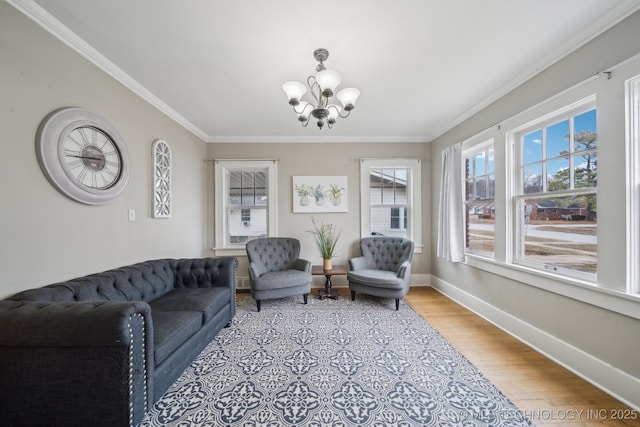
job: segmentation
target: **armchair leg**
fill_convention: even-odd
[[[308,302],[308,294],[304,294],[303,297],[305,306]]]
[[[351,300],[354,301],[355,301],[355,297],[356,293],[355,291],[351,291]]]
[[[400,301],[399,299],[395,299],[396,311],[400,310],[399,309],[399,301]]]
[[[257,310],[259,312],[260,312],[261,306],[261,300],[256,300]]]

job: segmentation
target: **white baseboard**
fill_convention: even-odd
[[[632,376],[612,366],[606,362],[519,319],[495,307],[439,278],[432,276],[429,282],[432,287],[438,291],[496,326],[587,381],[607,393],[636,410],[640,410],[640,379]]]
[[[410,287],[425,287],[430,285],[431,275],[427,274],[412,274],[410,281]],[[250,289],[249,281],[249,277],[243,276],[236,276],[236,289]],[[334,283],[332,287],[336,289],[344,288],[348,288],[348,284],[344,278],[341,278],[345,280],[338,280],[332,279],[337,283]],[[313,288],[321,288],[322,286],[319,279],[317,282],[312,285]]]

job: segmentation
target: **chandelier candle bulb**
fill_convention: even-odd
[[[341,76],[338,72],[326,69],[323,62],[329,57],[329,52],[325,49],[316,49],[313,56],[319,63],[316,68],[317,74],[307,77],[307,85],[315,102],[311,103],[301,100],[307,91],[307,87],[296,81],[287,81],[282,85],[282,89],[286,93],[289,103],[292,107],[303,127],[307,126],[309,122],[309,114],[317,120],[317,125],[320,130],[327,124],[330,130],[339,118],[347,118],[355,107],[356,100],[360,94],[360,90],[353,88],[343,89],[337,93],[338,100],[343,104],[342,108],[335,104],[329,104],[329,98],[333,97],[336,89],[342,80]]]

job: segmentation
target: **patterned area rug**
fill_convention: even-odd
[[[530,422],[497,388],[416,312],[403,301],[398,312],[393,301],[359,294],[355,302],[342,296],[337,300],[319,300],[310,296],[308,305],[302,305],[302,297],[263,301],[261,313],[256,311],[255,303],[250,296],[240,299],[232,326],[223,330],[197,358],[145,417],[140,426],[243,426],[266,427],[295,426],[331,427],[362,426],[396,427],[419,426],[530,426]]]

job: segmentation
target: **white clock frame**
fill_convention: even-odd
[[[57,190],[73,200],[90,205],[102,205],[112,202],[122,193],[128,184],[130,173],[130,162],[126,146],[122,137],[114,127],[104,118],[86,109],[77,107],[69,107],[53,111],[42,120],[36,135],[36,154],[41,168],[46,177]],[[64,146],[67,137],[75,130],[82,127],[93,128],[106,136],[116,148],[120,166],[119,173],[112,184],[105,188],[95,188],[82,184],[69,169],[65,159]]]

